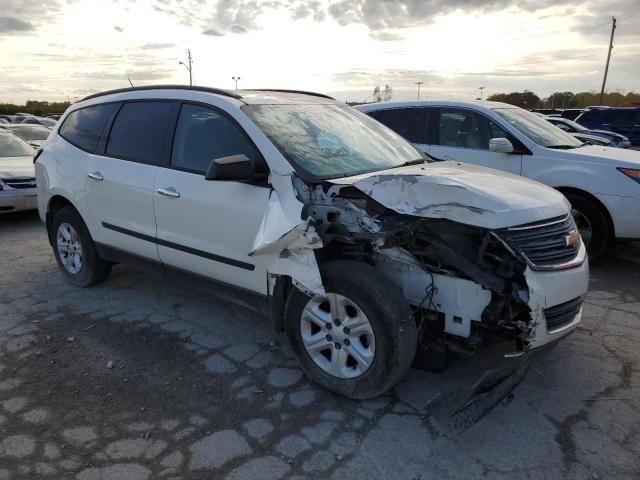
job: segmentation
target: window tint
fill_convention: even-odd
[[[631,110],[613,110],[609,112],[609,123],[622,126],[630,126],[634,123],[635,111]]]
[[[427,143],[426,138],[426,133],[427,111],[425,108],[405,108],[403,109],[394,109],[371,112],[370,115],[377,120],[393,130],[411,142],[423,144]]]
[[[60,128],[59,132],[62,137],[79,148],[91,152],[95,150],[96,146],[106,124],[116,107],[116,104],[102,104],[77,110],[68,115],[63,124]]]
[[[438,145],[465,148],[485,150],[489,150],[489,140],[493,138],[509,138],[507,133],[498,125],[484,116],[470,110],[458,109],[443,109],[440,110],[438,137]]]
[[[256,151],[244,133],[226,116],[211,109],[201,106],[185,104],[181,110],[174,138],[172,158],[172,166],[178,168],[204,174],[213,159],[234,155],[244,154],[249,158],[255,161]]]
[[[106,150],[106,155],[138,162],[156,165],[161,163],[164,144],[168,126],[174,105],[168,102],[137,102],[124,104],[117,116],[112,127]]]

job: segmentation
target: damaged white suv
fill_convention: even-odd
[[[169,86],[127,89],[90,96],[68,109],[36,159],[39,210],[60,268],[72,284],[85,287],[106,279],[113,264],[132,256],[236,286],[263,296],[271,302],[274,327],[286,332],[305,372],[316,382],[333,391],[354,398],[370,398],[387,390],[407,372],[419,349],[453,350],[473,354],[505,340],[510,343],[509,356],[519,356],[565,336],[577,326],[588,281],[588,264],[584,247],[563,195],[536,182],[486,168],[450,162],[432,163],[404,139],[374,120],[324,95],[290,91],[238,91]]]

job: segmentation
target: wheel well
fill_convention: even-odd
[[[615,240],[615,227],[613,221],[609,212],[605,205],[596,197],[588,192],[577,188],[571,187],[556,187],[556,191],[557,190],[566,195],[571,194],[581,196],[587,199],[597,205],[604,212],[608,225],[610,233],[611,233],[610,238]]]
[[[72,203],[66,198],[57,194],[56,196],[53,196],[49,202],[48,207],[46,214],[46,226],[50,244],[53,245],[54,241],[52,236],[51,227],[52,222],[55,215],[58,211],[65,207],[70,206],[75,209]]]

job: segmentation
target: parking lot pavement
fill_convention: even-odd
[[[35,214],[0,218],[0,250],[3,260],[0,272],[0,478],[76,478],[82,480],[133,480],[153,478],[214,479],[344,478],[357,479],[460,479],[637,478],[640,473],[640,319],[640,246],[631,244],[593,266],[591,284],[581,328],[551,352],[538,359],[509,402],[502,403],[471,428],[458,435],[441,435],[424,412],[415,410],[416,389],[429,388],[439,376],[416,371],[391,395],[359,403],[329,394],[306,381],[282,336],[274,334],[261,308],[234,297],[228,292],[181,278],[167,280],[132,267],[118,266],[108,281],[88,290],[67,285],[56,267],[45,233]]]

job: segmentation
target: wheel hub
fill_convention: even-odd
[[[82,269],[83,261],[83,254],[82,247],[79,236],[74,228],[69,223],[63,223],[58,226],[56,237],[56,244],[59,257],[62,264],[67,271],[72,274],[77,274]]]
[[[303,344],[307,353],[316,364],[326,372],[338,378],[354,378],[363,374],[371,365],[375,356],[375,336],[370,322],[362,310],[354,302],[339,294],[329,293],[323,296],[317,296],[311,299],[304,308],[301,318],[301,332]]]

